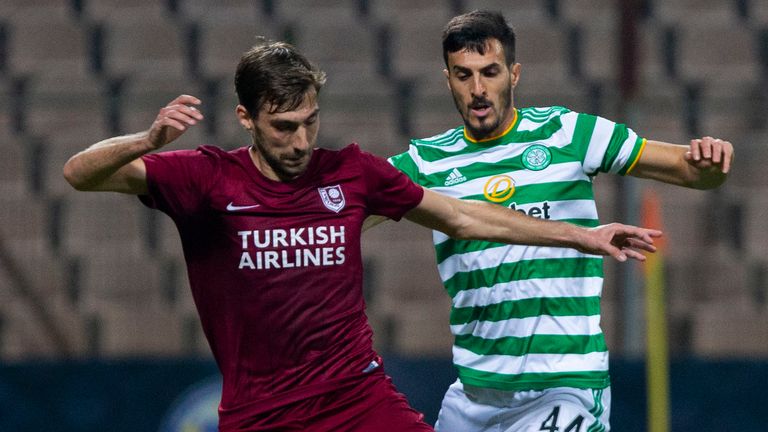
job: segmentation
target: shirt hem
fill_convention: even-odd
[[[548,381],[522,381],[508,382],[493,380],[484,380],[475,378],[459,377],[462,384],[475,387],[506,391],[527,391],[531,390],[538,391],[553,388],[566,387],[584,389],[603,389],[610,386],[610,378],[608,377],[601,379],[567,379]]]

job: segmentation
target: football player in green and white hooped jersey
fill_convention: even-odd
[[[600,172],[641,177],[693,188],[708,189],[723,184],[732,162],[733,146],[728,142],[708,137],[693,140],[686,146],[644,139],[625,126],[597,116],[573,112],[563,107],[515,108],[513,94],[521,75],[521,65],[515,62],[514,33],[501,14],[477,11],[452,18],[443,32],[444,73],[464,125],[430,138],[413,140],[407,152],[390,158],[390,162],[422,186],[457,198],[488,201],[522,211],[529,215],[596,227],[598,220],[591,179]],[[600,299],[603,279],[602,258],[563,248],[503,245],[498,243],[454,240],[436,231],[434,237],[439,273],[452,300],[450,323],[455,339],[453,354],[459,377],[445,395],[436,427],[438,431],[555,431],[572,432],[609,430],[610,389],[608,351],[600,326]]]

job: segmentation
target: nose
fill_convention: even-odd
[[[471,92],[473,96],[481,96],[485,95],[486,89],[483,82],[482,83],[482,78],[479,76],[475,76],[472,82]]]
[[[309,138],[309,134],[307,128],[302,126],[295,131],[293,143],[293,148],[296,153],[302,153],[307,151],[310,145]]]

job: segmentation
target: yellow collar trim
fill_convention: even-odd
[[[509,126],[503,132],[496,136],[491,137],[480,140],[476,140],[470,137],[465,126],[464,130],[464,138],[468,141],[475,143],[481,143],[490,141],[495,140],[502,137],[508,133],[516,126],[518,119],[518,110],[515,108],[513,108],[514,114],[513,120]]]
[[[641,157],[646,147],[647,139],[645,138],[642,139],[641,147],[637,154],[634,161],[631,164],[625,173],[625,175],[629,175],[632,170],[634,169]]]

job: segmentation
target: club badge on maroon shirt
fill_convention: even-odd
[[[345,199],[340,185],[333,185],[335,186],[330,186],[318,188],[319,193],[323,203],[325,207],[337,213],[343,209],[345,205]]]

